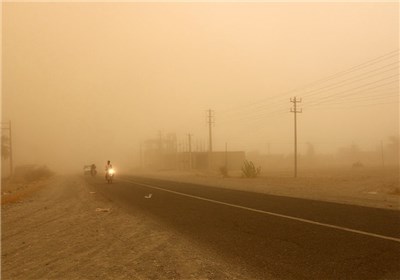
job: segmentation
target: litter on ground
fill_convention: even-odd
[[[95,211],[98,212],[110,212],[110,208],[96,208]]]

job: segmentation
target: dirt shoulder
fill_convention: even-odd
[[[48,185],[53,177],[54,173],[49,169],[45,166],[33,165],[22,165],[16,167],[13,176],[10,178],[2,178],[1,183],[1,204],[3,205],[9,203],[19,202],[22,199],[31,195],[44,186]]]
[[[17,183],[11,182],[2,182],[1,191],[1,205],[12,203],[17,203],[25,199],[34,194],[43,187],[46,186],[52,182],[52,178],[48,178],[50,179],[46,179],[30,182]]]
[[[371,207],[400,210],[400,192],[399,171],[395,168],[383,170],[371,168],[358,170],[350,169],[320,170],[309,170],[297,178],[274,173],[251,179],[242,178],[237,174],[229,178],[224,178],[217,174],[198,172],[182,172],[174,171],[152,172],[136,172],[135,175],[166,180],[177,181],[224,188],[300,198],[357,205]]]
[[[57,176],[40,188],[36,193],[26,197],[21,202],[2,205],[2,244],[1,273],[2,279],[252,279],[247,273],[236,267],[232,267],[208,249],[199,246],[172,229],[140,213],[126,213],[111,202],[93,191],[90,185],[86,184],[83,178],[78,176]]]

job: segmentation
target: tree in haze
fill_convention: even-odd
[[[4,160],[9,158],[10,156],[10,144],[9,137],[5,135],[2,135],[1,138],[1,158]]]

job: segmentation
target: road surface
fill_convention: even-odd
[[[188,237],[194,244],[199,244],[213,251],[233,266],[242,267],[252,278],[261,279],[273,278],[282,279],[400,279],[400,212],[396,211],[276,196],[231,190],[130,176],[117,177],[113,184],[106,184],[102,176],[95,178],[86,178],[86,182],[97,192],[129,213],[141,212],[160,223],[171,227]]]

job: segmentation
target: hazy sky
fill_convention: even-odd
[[[222,150],[226,141],[231,149],[265,151],[268,142],[273,152],[291,154],[293,137],[293,114],[289,113],[291,105],[289,98],[295,95],[302,98],[303,113],[298,116],[300,152],[306,142],[314,143],[317,152],[330,152],[341,146],[356,143],[365,149],[372,149],[389,136],[399,134],[399,89],[398,85],[399,37],[399,3],[3,3],[2,30],[2,121],[13,121],[15,163],[45,163],[56,169],[63,167],[80,169],[82,164],[93,161],[101,163],[108,159],[127,165],[137,161],[140,142],[159,133],[176,132],[182,141],[190,131],[196,141],[207,140],[206,109],[215,110],[214,147]],[[349,69],[349,71],[308,87],[303,86]],[[300,88],[297,92],[286,92]]]

